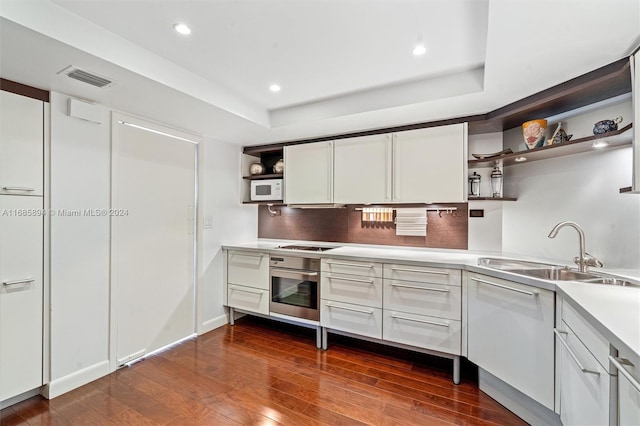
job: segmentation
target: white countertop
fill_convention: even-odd
[[[505,271],[478,266],[478,257],[500,257],[559,264],[565,263],[546,259],[539,259],[519,255],[473,252],[457,250],[421,249],[374,246],[343,245],[339,243],[282,241],[274,240],[260,240],[241,244],[223,245],[224,250],[272,251],[276,253],[307,257],[348,258],[354,260],[374,260],[384,262],[418,263],[422,265],[459,268],[558,292],[580,311],[605,338],[618,347],[622,345],[640,357],[640,288],[625,287],[562,281],[549,281],[516,274]],[[329,246],[340,246],[325,252],[311,252],[279,249],[278,246],[294,244]]]

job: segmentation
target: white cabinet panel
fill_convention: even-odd
[[[392,280],[384,279],[384,305],[385,309],[395,310],[456,320],[461,320],[461,286],[450,286],[438,284],[432,284],[428,282],[419,282]]]
[[[42,269],[43,249],[43,220],[41,216],[14,216],[13,212],[24,210],[38,210],[43,208],[41,197],[10,196],[0,195],[0,378],[0,401],[17,395],[38,387],[42,385],[43,279]]]
[[[228,293],[228,306],[246,311],[260,313],[265,315],[269,315],[269,290],[260,289],[235,285],[227,285]]]
[[[393,149],[393,202],[466,202],[467,165],[466,150],[466,143],[467,125],[464,123],[402,132],[394,134]]]
[[[43,196],[43,179],[44,103],[40,101],[0,90],[0,194],[36,195]]]
[[[563,322],[558,334],[559,367],[560,415],[563,424],[567,426],[604,425],[609,425],[609,403],[610,377],[567,324]]]
[[[335,142],[334,179],[334,199],[336,203],[350,204],[391,202],[392,157],[391,153],[392,147],[390,134],[383,134],[339,140]]]
[[[418,266],[395,264],[384,264],[384,279],[403,280],[428,283],[450,285],[460,286],[462,274],[461,270],[444,268]]]
[[[362,277],[382,277],[383,267],[381,263],[362,261],[358,261],[334,259],[322,259],[321,264],[321,269],[323,274],[329,273],[330,274],[339,274],[358,275]]]
[[[552,410],[554,409],[554,293],[550,291],[478,274],[472,273],[468,275],[467,287],[468,289],[467,312],[468,359],[475,363],[480,367]]]
[[[609,346],[609,342],[585,319],[563,298],[562,311],[562,319],[575,333],[581,341],[595,358],[605,369],[609,370],[609,362],[608,358],[610,351]]]
[[[326,300],[321,300],[321,326],[331,329],[344,331],[369,337],[382,339],[382,309],[369,307]]]
[[[633,72],[632,79],[633,101],[633,109],[634,113],[633,126],[633,180],[632,190],[635,192],[640,192],[640,50],[631,57],[632,68]]]
[[[270,258],[267,253],[250,252],[230,251],[227,258],[228,265],[227,274],[227,283],[269,290],[270,287],[269,278],[269,262]]]
[[[454,320],[389,310],[385,307],[383,321],[383,336],[384,340],[400,343],[437,351],[459,355],[461,348],[461,322]]]
[[[620,350],[618,355],[615,359],[618,370],[618,424],[622,426],[632,426],[640,425],[640,357],[627,350]]]
[[[372,277],[363,277],[355,275],[335,274],[322,274],[321,279],[321,297],[331,300],[369,306],[373,307],[382,308],[382,297],[383,291],[382,278]]]
[[[284,176],[284,188],[285,194],[284,201],[288,204],[300,204],[333,203],[333,142],[318,142],[305,144],[286,146],[284,150],[285,171]]]

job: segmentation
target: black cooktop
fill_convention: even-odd
[[[310,251],[317,252],[321,252],[336,248],[338,247],[336,246],[328,246],[330,247],[324,246],[314,246],[294,245],[289,245],[285,246],[279,246],[278,248],[282,249],[295,250]]]

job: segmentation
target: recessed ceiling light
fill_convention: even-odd
[[[522,157],[518,157],[513,160],[516,162],[523,162],[528,160],[526,159],[528,158],[520,156]]]
[[[275,93],[281,91],[281,89],[280,85],[276,84],[271,84],[269,87],[269,89],[270,91]]]
[[[420,56],[426,53],[427,50],[424,44],[418,44],[413,48],[412,52],[414,56]]]
[[[173,27],[175,30],[177,32],[183,35],[188,35],[191,33],[191,29],[185,24],[181,23],[177,23],[173,25]]]
[[[598,149],[604,148],[608,146],[609,146],[609,142],[605,141],[596,141],[592,143],[592,147]]]

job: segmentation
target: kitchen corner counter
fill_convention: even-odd
[[[477,265],[480,257],[507,257],[511,259],[518,257],[524,260],[541,260],[523,256],[502,256],[495,253],[486,253],[430,249],[421,250],[386,247],[341,246],[325,252],[308,252],[280,249],[279,245],[295,243],[290,241],[257,241],[242,244],[222,246],[223,250],[238,250],[264,252],[306,257],[403,263],[413,265],[453,268],[475,272],[498,278],[509,280],[530,286],[554,291],[566,298],[571,305],[578,309],[601,334],[618,347],[625,347],[640,357],[640,288],[623,287],[600,284],[593,284],[564,281],[549,281]],[[314,243],[314,245],[335,246],[340,243]],[[310,242],[299,242],[308,246]]]

